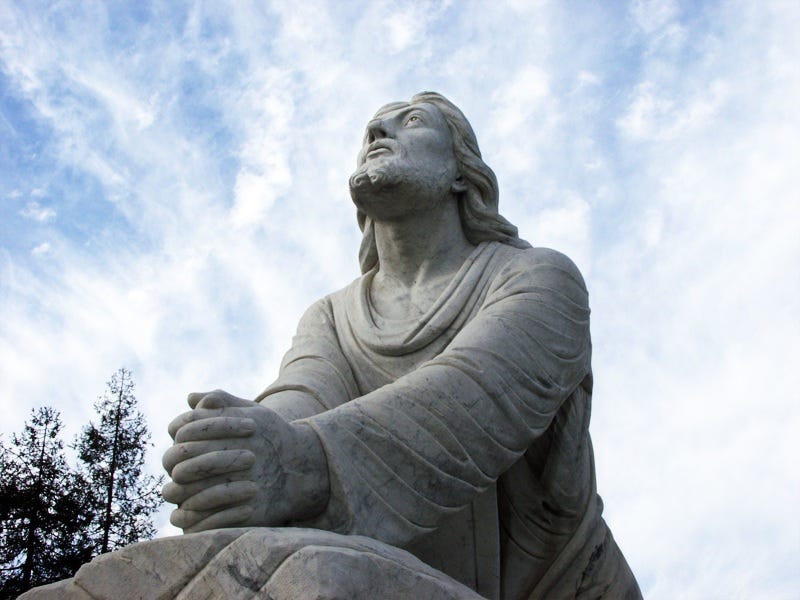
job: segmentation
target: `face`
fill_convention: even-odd
[[[399,218],[406,214],[428,210],[439,202],[450,200],[458,172],[450,130],[444,117],[435,105],[422,103],[413,105],[391,105],[379,111],[375,118],[368,123],[364,143],[358,157],[358,167],[350,180],[351,193],[357,206],[374,219]]]

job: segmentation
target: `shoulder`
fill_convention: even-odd
[[[495,254],[496,270],[495,286],[535,284],[541,285],[547,282],[559,286],[566,286],[586,293],[586,286],[580,271],[572,260],[562,253],[549,248],[535,247],[521,249],[505,245],[500,245]]]
[[[335,313],[345,305],[352,296],[358,294],[363,277],[362,275],[351,282],[351,283],[344,287],[321,298],[315,302],[306,310],[301,319],[300,324],[304,327],[312,327],[316,325],[322,325],[327,326],[332,325],[335,321]]]

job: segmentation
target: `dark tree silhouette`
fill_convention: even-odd
[[[103,396],[94,404],[100,418],[98,423],[92,422],[84,428],[76,444],[94,515],[89,533],[94,543],[94,554],[101,554],[141,540],[153,537],[155,529],[150,517],[162,503],[160,492],[162,479],[143,474],[145,455],[150,435],[143,416],[137,409],[137,402],[133,392],[134,386],[129,369],[121,368],[112,377]]]
[[[80,476],[67,465],[63,452],[63,443],[59,436],[62,426],[59,413],[52,408],[45,407],[33,411],[21,434],[12,436],[12,444],[6,445],[0,441],[0,539],[0,598],[12,598],[32,587],[72,576],[80,565],[92,557],[92,545],[86,531],[93,514],[84,491],[85,483]]]

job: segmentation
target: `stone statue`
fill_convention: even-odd
[[[173,480],[164,487],[164,498],[178,505],[170,520],[187,533],[214,530],[218,540],[231,528],[300,527],[369,538],[406,551],[486,598],[641,598],[637,583],[603,519],[588,429],[592,388],[588,296],[581,274],[569,259],[553,250],[531,247],[499,213],[495,174],[482,160],[475,135],[461,111],[441,95],[425,91],[410,101],[384,105],[369,123],[350,188],[363,238],[360,256],[362,276],[347,287],[318,301],[304,314],[276,381],[252,402],[219,391],[189,394],[190,409],[169,424],[175,444],[164,456],[164,465]],[[246,555],[254,561],[265,544],[259,541]],[[469,590],[462,591],[435,597],[465,597]]]
[[[364,237],[360,254],[363,276],[344,289],[317,302],[305,314],[276,381],[253,402],[220,391],[189,395],[190,410],[170,424],[176,445],[163,458],[173,481],[165,486],[164,498],[179,505],[171,521],[188,532],[222,527],[298,525],[367,536],[404,548],[488,597],[519,598],[565,590],[578,597],[638,595],[636,583],[602,518],[588,430],[592,384],[587,293],[579,272],[570,260],[553,250],[531,248],[499,213],[495,175],[483,161],[471,125],[454,105],[438,94],[423,92],[407,103],[388,104],[370,121],[350,186]]]

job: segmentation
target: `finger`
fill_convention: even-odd
[[[244,504],[255,496],[258,490],[257,485],[251,481],[236,481],[218,485],[204,490],[190,497],[181,504],[180,508],[184,510],[205,511]]]
[[[194,525],[200,522],[214,514],[214,511],[195,511],[185,510],[181,508],[174,509],[170,516],[170,521],[174,526],[185,529]]]
[[[182,413],[170,422],[168,429],[170,436],[174,439],[176,434],[180,428],[187,424],[192,422],[219,416],[222,410],[218,409],[214,410],[202,409],[196,409]]]
[[[170,522],[177,527],[183,528],[188,533],[187,529],[191,528],[195,531],[209,529],[214,527],[200,526],[204,522],[213,524],[215,520],[210,520],[213,516],[223,513],[227,513],[227,516],[216,520],[231,524],[245,519],[251,515],[254,509],[250,504],[243,504],[241,505],[231,506],[221,510],[188,510],[181,507],[176,509],[171,513]],[[238,517],[235,522],[230,517]]]
[[[225,450],[213,451],[181,462],[175,466],[171,474],[172,479],[177,483],[190,483],[213,476],[245,470],[250,468],[254,464],[255,456],[251,451],[244,449]]]
[[[171,474],[175,466],[184,461],[203,455],[218,451],[242,449],[241,443],[234,445],[228,443],[224,440],[203,440],[201,441],[176,443],[165,452],[162,458],[162,465],[168,474]]]
[[[205,394],[196,405],[197,408],[214,408],[237,407],[243,407],[255,405],[254,401],[239,398],[222,390],[213,390],[215,391]]]
[[[189,405],[193,410],[196,406],[201,399],[205,396],[212,392],[192,392],[194,393],[189,393],[187,397],[187,401]]]
[[[164,485],[162,491],[162,495],[166,501],[179,505],[192,496],[217,485],[237,481],[249,480],[249,471],[240,471],[235,473],[229,473],[222,475],[211,477],[187,484],[181,484],[171,481]]]
[[[245,525],[255,509],[249,504],[246,504],[219,511],[192,525],[183,528],[185,533],[191,533],[195,532],[221,528],[231,527],[239,525]]]
[[[250,437],[255,431],[255,420],[244,417],[213,417],[206,419],[192,421],[182,425],[173,437],[176,443],[194,441]]]
[[[168,426],[168,432],[173,441],[178,430],[186,424],[190,422],[194,419],[194,411],[189,411],[180,414],[171,421]]]

